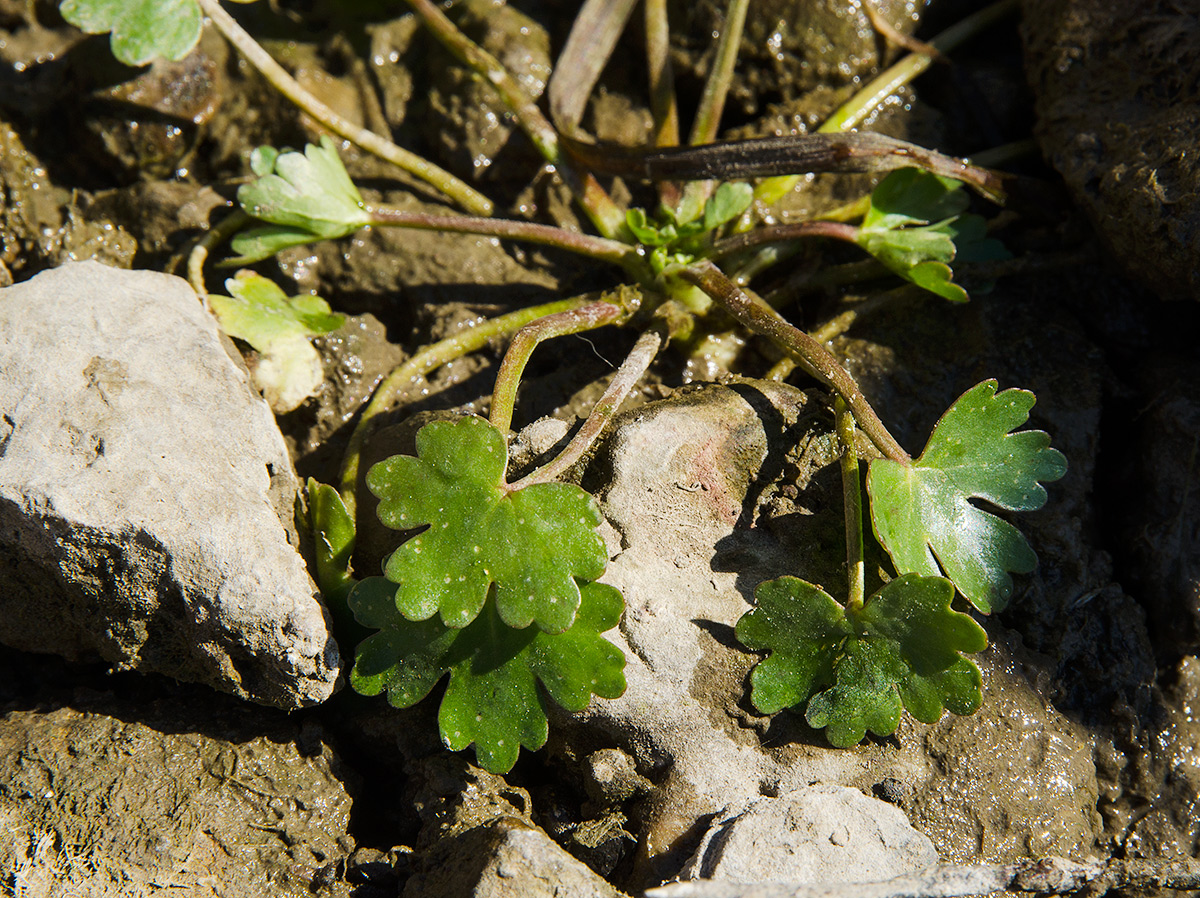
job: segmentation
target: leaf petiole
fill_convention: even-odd
[[[905,467],[912,464],[911,458],[889,432],[851,376],[824,346],[788,322],[760,298],[737,286],[714,263],[704,260],[673,272],[676,276],[696,286],[723,306],[729,314],[745,327],[770,339],[796,357],[805,370],[843,398],[852,412],[859,426],[886,457]]]
[[[351,122],[327,106],[302,87],[216,0],[197,0],[203,11],[227,40],[285,97],[331,131],[430,184],[475,215],[490,215],[493,207],[491,201],[448,172],[386,139]]]
[[[706,82],[690,135],[689,145],[709,144],[716,139],[724,106],[730,85],[750,0],[730,0],[717,44],[714,62]]]
[[[554,481],[580,459],[595,441],[633,387],[641,378],[664,342],[663,336],[652,328],[642,334],[625,360],[614,375],[608,387],[577,433],[559,455],[542,467],[510,485],[510,489],[517,490],[536,483]]]
[[[856,610],[862,607],[865,597],[865,574],[861,495],[858,458],[855,442],[855,427],[854,418],[844,400],[839,395],[835,400],[835,410],[836,430],[842,451],[841,460],[847,555],[848,599],[846,606],[848,610]]]
[[[516,333],[505,355],[496,378],[491,404],[490,423],[504,435],[510,430],[520,377],[534,349],[545,340],[594,329],[616,321],[625,311],[619,306],[604,300],[545,316],[524,326]]]
[[[636,248],[626,243],[602,237],[597,237],[557,227],[519,220],[453,215],[433,215],[385,206],[372,206],[367,209],[373,225],[484,235],[554,247],[624,267],[634,276],[644,274]]]
[[[398,404],[410,389],[442,365],[483,348],[490,340],[512,334],[527,324],[547,315],[583,306],[595,301],[595,295],[586,295],[518,310],[496,318],[476,323],[449,337],[423,348],[391,372],[380,384],[362,413],[352,433],[343,458],[338,491],[351,517],[356,514],[356,496],[361,454],[374,417]]]

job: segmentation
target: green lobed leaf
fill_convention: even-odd
[[[1043,507],[1047,497],[1041,483],[1055,481],[1066,473],[1066,460],[1060,452],[1049,447],[1050,437],[1042,431],[1013,431],[1027,420],[1036,397],[1027,391],[1012,389],[997,394],[995,379],[978,384],[959,398],[938,422],[921,456],[910,466],[886,459],[872,460],[866,477],[874,532],[900,572],[936,576],[944,573],[974,606],[985,613],[1003,609],[1014,591],[1010,572],[1025,573],[1033,570],[1037,557],[1015,526],[969,502],[978,498],[1007,511],[1028,511]]]
[[[637,241],[647,246],[664,246],[676,239],[677,234],[674,224],[668,222],[660,225],[650,220],[643,208],[631,208],[626,213],[626,225]]]
[[[751,204],[754,195],[752,186],[744,182],[723,182],[716,189],[705,205],[703,219],[703,230],[708,231],[714,230],[741,215]]]
[[[499,615],[507,625],[521,629],[533,623],[546,632],[560,633],[571,627],[581,598],[577,581],[594,580],[604,572],[608,553],[597,530],[602,519],[595,501],[578,486],[560,483],[538,483],[513,492],[504,486],[508,447],[499,431],[480,417],[466,417],[454,422],[434,422],[421,429],[416,438],[418,457],[396,456],[374,465],[367,474],[367,485],[380,500],[378,512],[383,524],[398,530],[428,525],[428,529],[405,542],[388,559],[384,573],[393,582],[397,607],[409,620],[423,620],[439,612],[446,627],[464,627],[477,617],[493,585]]]
[[[238,200],[246,213],[273,226],[253,229],[234,238],[231,246],[241,255],[234,262],[242,265],[261,260],[286,247],[319,240],[344,237],[369,224],[371,217],[362,198],[342,164],[332,139],[322,135],[319,146],[309,144],[303,153],[293,151],[277,152],[269,148],[260,148],[252,155],[251,167],[260,177],[238,189]]]
[[[863,220],[863,228],[870,230],[894,229],[913,224],[926,224],[952,218],[964,212],[970,203],[967,196],[961,192],[962,182],[932,174],[918,168],[904,168],[892,172],[880,182],[871,194],[870,207]]]
[[[1008,258],[1009,254],[1000,242],[986,236],[986,224],[980,216],[962,214],[970,201],[961,191],[962,183],[913,168],[892,171],[874,190],[857,237],[858,244],[894,273],[916,285],[954,302],[965,302],[968,298],[966,291],[952,281],[950,262]]]
[[[95,34],[111,32],[110,44],[114,56],[122,63],[132,66],[146,65],[158,57],[177,60],[188,54],[199,40],[203,25],[203,17],[196,0],[62,0],[60,11],[64,19],[87,33]]]
[[[859,743],[868,731],[885,737],[896,730],[902,708],[923,722],[934,723],[947,709],[956,714],[972,714],[982,703],[981,678],[975,663],[962,655],[983,650],[987,644],[986,633],[968,616],[951,609],[955,587],[943,578],[905,575],[887,584],[858,609],[846,609],[817,586],[790,576],[762,583],[756,592],[756,607],[740,619],[735,630],[740,641],[749,648],[770,653],[751,673],[752,703],[764,714],[807,703],[806,719],[813,728],[824,728],[831,744],[843,748]]]
[[[572,712],[585,708],[592,694],[607,698],[619,697],[625,690],[623,653],[599,634],[617,625],[624,605],[619,591],[605,584],[588,583],[581,586],[581,604],[571,628],[554,635],[532,626],[517,630],[504,624],[490,600],[471,624],[457,629],[444,626],[437,618],[412,622],[396,610],[393,584],[379,576],[359,582],[348,599],[360,624],[381,630],[359,645],[351,678],[353,689],[367,696],[386,692],[391,705],[407,708],[424,698],[447,672],[450,676],[438,715],[443,742],[454,751],[474,743],[479,764],[490,772],[505,773],[515,764],[521,746],[534,751],[545,743],[548,732],[545,701],[538,683],[553,700]]]
[[[255,383],[276,413],[285,413],[294,409],[315,392],[325,377],[320,358],[309,337],[329,332],[341,326],[345,316],[332,313],[327,303],[319,297],[304,295],[289,298],[273,281],[249,271],[244,271],[225,282],[230,296],[209,295],[209,303],[223,330],[231,336],[249,343],[261,355],[253,374]]]

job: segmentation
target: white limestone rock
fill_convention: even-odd
[[[0,291],[0,641],[18,649],[59,654],[71,660],[107,660],[119,668],[150,671],[205,684],[263,704],[289,708],[317,703],[331,695],[341,664],[318,593],[295,546],[291,524],[297,479],[268,406],[250,389],[245,370],[226,350],[216,325],[184,280],[159,273],[115,270],[91,262],[70,264]]]
[[[900,809],[855,790],[834,784],[803,788],[777,797],[763,797],[719,817],[711,826],[683,874],[683,879],[713,879],[744,883],[769,883],[818,884],[841,882],[878,882],[925,869],[938,863],[938,856],[929,838],[915,830]]]

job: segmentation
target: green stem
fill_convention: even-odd
[[[797,358],[803,368],[844,399],[860,426],[884,456],[907,466],[911,464],[911,458],[888,431],[851,376],[827,349],[807,334],[792,325],[761,299],[738,287],[713,264],[705,260],[672,273],[698,287],[718,302],[743,326],[772,340]]]
[[[925,71],[936,60],[932,55],[913,53],[906,56],[866,84],[820,126],[817,133],[833,133],[855,129],[893,93]],[[1020,0],[999,0],[943,31],[929,42],[929,46],[939,53],[946,54],[1017,9]],[[768,204],[776,202],[796,186],[800,176],[788,175],[764,179],[755,188],[756,199]]]
[[[631,273],[645,274],[636,247],[615,240],[587,235],[557,227],[515,220],[438,215],[407,211],[387,206],[367,207],[373,225],[485,235],[551,246],[632,269]]]
[[[207,292],[203,272],[203,268],[211,251],[228,239],[245,225],[251,219],[243,210],[237,209],[225,217],[202,237],[193,247],[188,256],[187,267],[187,279],[199,297],[207,304]]]
[[[670,39],[667,12],[667,0],[645,0],[644,16],[651,113],[654,124],[653,143],[655,147],[675,147],[680,141],[678,106],[674,86],[674,77],[670,59]],[[680,185],[674,181],[664,180],[656,184],[661,204],[669,208],[678,208],[683,194]]]
[[[708,254],[708,258],[717,259],[738,252],[765,244],[789,241],[809,237],[824,237],[836,239],[857,245],[858,227],[839,222],[829,221],[806,221],[790,224],[764,227],[752,231],[740,233],[715,243]]]
[[[726,13],[724,26],[719,36],[715,60],[705,85],[689,139],[689,144],[693,146],[711,144],[716,140],[723,111],[734,69],[749,4],[749,0],[730,0]],[[697,208],[701,207],[711,194],[714,186],[712,180],[692,180],[687,182],[683,189],[682,205]]]
[[[447,363],[483,348],[490,340],[511,334],[538,318],[586,305],[594,301],[594,297],[582,296],[523,309],[472,325],[463,331],[422,349],[396,368],[382,381],[362,413],[352,433],[343,458],[339,490],[343,502],[352,518],[356,515],[356,493],[362,450],[375,416],[393,407],[417,384],[436,369]]]
[[[868,82],[846,103],[837,110],[818,130],[823,133],[831,133],[853,129],[859,125],[880,105],[899,88],[910,82],[932,65],[936,59],[928,54],[911,53]],[[929,46],[939,53],[946,54],[1017,9],[1019,4],[1018,0],[999,0],[948,28],[929,41]]]
[[[679,120],[670,55],[670,40],[666,0],[645,0],[645,25],[649,82],[650,102],[654,125],[654,145],[659,147],[678,146],[680,139]]]
[[[430,184],[476,215],[490,215],[493,207],[491,201],[451,174],[388,140],[349,121],[331,109],[307,91],[254,40],[216,0],[198,0],[204,12],[214,25],[239,52],[252,65],[282,94],[311,117],[334,133]]]
[[[577,172],[560,149],[558,132],[529,95],[498,59],[472,41],[430,0],[406,0],[418,17],[450,53],[492,85],[520,127],[546,161],[555,166],[574,195],[593,223],[604,236],[611,237],[621,233],[625,216],[591,174]]]
[[[664,342],[664,336],[656,330],[649,330],[642,334],[625,360],[615,373],[609,385],[577,433],[559,455],[542,467],[510,485],[509,490],[521,489],[534,483],[549,482],[557,479],[580,459],[593,444],[633,387],[641,378]]]
[[[733,73],[750,0],[730,0],[726,13],[724,25],[719,36],[715,61],[706,83],[695,118],[689,141],[690,145],[699,145],[713,142],[716,138]]]
[[[496,378],[491,404],[490,423],[506,435],[510,429],[520,378],[533,351],[544,340],[595,329],[611,323],[625,312],[621,307],[606,301],[598,301],[585,306],[544,316],[524,326],[516,333],[505,355]]]
[[[842,450],[841,460],[847,553],[848,596],[847,607],[850,611],[863,607],[865,596],[865,573],[862,510],[858,457],[855,444],[855,428],[854,417],[843,399],[839,395],[835,400],[836,430]]]

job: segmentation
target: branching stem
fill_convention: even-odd
[[[555,166],[572,192],[595,226],[606,238],[620,234],[625,216],[590,173],[576,171],[560,149],[558,132],[542,112],[535,101],[520,85],[499,60],[472,41],[430,0],[406,0],[414,12],[441,43],[461,62],[487,80],[497,92],[523,132],[528,136],[545,160]]]
[[[619,241],[589,235],[552,226],[516,220],[458,216],[434,215],[383,206],[372,206],[367,208],[374,225],[483,235],[517,240],[555,247],[625,267],[634,266],[633,274],[646,274],[639,269],[640,261],[635,247]]]
[[[664,342],[664,335],[653,329],[645,332],[639,337],[630,353],[615,373],[608,387],[577,433],[559,455],[542,467],[510,485],[511,490],[521,489],[532,484],[556,480],[582,457],[596,440],[634,386],[641,378]]]
[[[349,121],[324,104],[306,90],[248,33],[220,5],[219,0],[197,0],[213,24],[260,73],[289,100],[329,130],[375,155],[430,184],[476,215],[491,215],[493,204],[487,198],[451,174],[388,140]]]
[[[592,330],[613,322],[623,314],[623,308],[606,301],[600,301],[542,317],[522,327],[515,335],[505,355],[496,378],[491,404],[490,423],[506,435],[510,429],[520,378],[533,351],[543,341],[557,337]]]
[[[843,399],[839,395],[835,400],[836,429],[842,452],[841,458],[847,554],[848,599],[846,607],[851,610],[861,608],[865,599],[865,575],[862,506],[858,458],[855,442],[855,427],[854,418]]]
[[[430,373],[445,364],[480,349],[493,339],[511,334],[538,318],[583,306],[595,301],[595,296],[582,296],[518,310],[499,317],[474,324],[460,332],[422,349],[396,368],[382,381],[362,413],[344,454],[340,479],[339,493],[351,517],[356,515],[356,494],[362,449],[375,416],[391,408]]]
[[[768,337],[797,358],[803,368],[844,399],[859,425],[885,457],[906,465],[911,465],[911,458],[888,431],[853,379],[828,350],[810,336],[792,325],[761,299],[738,287],[710,261],[700,261],[672,273],[696,286],[722,305],[730,315],[746,328]]]

